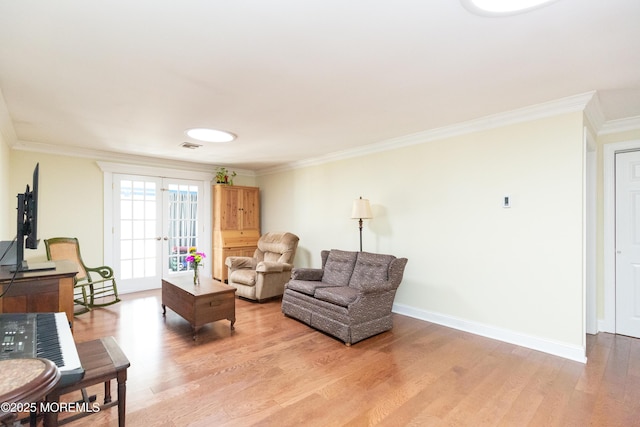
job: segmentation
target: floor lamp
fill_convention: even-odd
[[[368,198],[364,200],[361,196],[359,199],[354,200],[353,205],[351,218],[359,220],[360,246],[360,252],[362,252],[362,237],[363,219],[369,219],[373,218]]]

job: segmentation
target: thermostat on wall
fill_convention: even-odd
[[[506,195],[507,196],[503,196],[503,208],[510,208],[511,206],[511,200],[510,196]]]

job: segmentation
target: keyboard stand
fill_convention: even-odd
[[[112,336],[95,340],[76,344],[78,355],[85,372],[84,376],[80,381],[56,388],[46,396],[46,402],[59,402],[60,396],[76,391],[81,391],[84,399],[86,395],[85,389],[95,384],[104,383],[105,396],[104,403],[100,408],[101,411],[112,406],[118,405],[118,418],[120,427],[125,427],[126,399],[126,387],[127,371],[130,363]],[[80,412],[58,421],[58,412],[49,412],[44,414],[44,427],[53,427],[61,425],[92,414],[94,412]],[[111,379],[117,379],[117,399],[112,402],[111,391]]]

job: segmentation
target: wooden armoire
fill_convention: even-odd
[[[260,203],[259,188],[218,184],[213,186],[213,229],[212,233],[213,251],[213,278],[225,282],[228,273],[225,261],[228,256],[253,256],[260,234]]]

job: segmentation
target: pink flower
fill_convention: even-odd
[[[190,263],[194,263],[196,265],[197,265],[206,257],[205,253],[201,252],[191,252],[184,260]]]

